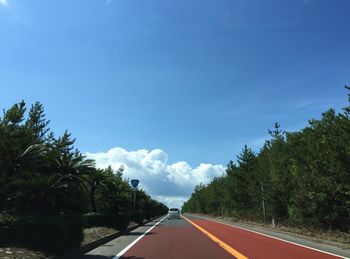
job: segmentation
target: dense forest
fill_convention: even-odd
[[[276,122],[274,129],[269,131],[270,139],[266,140],[259,153],[254,153],[246,144],[237,158],[237,164],[230,160],[225,174],[212,180],[208,185],[201,184],[196,187],[190,198],[183,206],[182,211],[188,212],[219,215],[241,219],[270,222],[273,218],[278,222],[293,225],[301,225],[319,228],[330,228],[345,231],[350,231],[350,106],[343,108],[342,113],[336,113],[333,108],[323,113],[321,118],[310,120],[308,126],[297,132],[284,132]]]
[[[136,197],[136,211],[133,207],[133,190],[127,179],[123,178],[123,166],[116,171],[111,168],[100,169],[96,167],[93,160],[88,159],[78,150],[74,148],[75,139],[66,131],[61,137],[55,137],[53,133],[49,128],[49,121],[45,118],[44,107],[38,102],[32,105],[28,113],[24,100],[5,110],[0,120],[0,244],[7,244],[18,243],[33,246],[38,246],[51,252],[59,252],[79,245],[82,238],[81,231],[83,227],[100,226],[110,226],[119,229],[124,229],[130,221],[142,222],[144,218],[149,219],[167,212],[166,206],[154,200],[142,190],[137,190]]]

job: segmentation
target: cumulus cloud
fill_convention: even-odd
[[[182,204],[186,201],[187,201],[189,197],[187,196],[171,196],[157,195],[153,195],[152,197],[157,200],[165,204],[169,207],[174,207],[181,208]]]
[[[95,160],[98,168],[105,168],[110,165],[114,169],[118,169],[122,164],[125,167],[124,176],[129,179],[136,178],[140,180],[140,187],[146,191],[154,198],[164,203],[170,207],[181,207],[184,201],[188,199],[196,185],[200,183],[208,184],[215,176],[221,176],[225,171],[225,167],[221,165],[215,165],[203,163],[193,169],[186,161],[169,164],[167,153],[160,149],[149,150],[143,149],[135,151],[128,151],[119,147],[115,147],[106,152],[90,153],[84,153],[87,157]]]
[[[0,0],[0,5],[8,5],[8,4],[7,0]]]

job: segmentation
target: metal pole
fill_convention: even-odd
[[[134,203],[133,210],[135,214],[136,208],[136,190],[134,190]]]
[[[262,195],[262,200],[263,216],[263,222],[265,225],[266,219],[265,209],[264,198],[264,191],[262,182],[260,182],[261,191]]]

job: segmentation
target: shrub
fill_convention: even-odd
[[[125,230],[128,226],[130,221],[130,217],[128,215],[124,214],[106,214],[105,217],[106,226],[114,228],[120,230]]]
[[[58,254],[79,247],[83,239],[82,226],[80,217],[65,216],[47,217],[18,217],[6,215],[0,215],[0,245],[22,245],[31,248],[36,249],[50,253]]]
[[[101,214],[97,213],[87,213],[83,215],[82,218],[84,228],[99,227],[105,226],[105,222],[104,218]]]
[[[95,227],[103,227],[101,226],[116,228],[114,229],[121,230],[125,230],[129,224],[129,216],[125,214],[106,214],[92,213],[88,213],[83,215],[83,223],[84,227],[88,228]]]
[[[139,224],[142,224],[144,219],[145,218],[143,213],[139,212],[135,212],[137,213],[132,214],[131,219],[131,221],[133,221]]]

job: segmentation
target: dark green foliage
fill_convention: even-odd
[[[231,161],[228,165],[225,176],[214,179],[208,186],[200,185],[196,187],[191,197],[183,206],[184,211],[221,215],[256,220],[263,219],[262,201],[264,200],[267,221],[273,218],[278,222],[297,225],[301,224],[321,228],[330,228],[350,231],[350,106],[343,108],[343,113],[336,114],[333,109],[326,111],[319,120],[310,120],[309,125],[299,132],[285,132],[280,129],[280,125],[276,123],[274,129],[269,131],[270,137],[258,154],[254,154],[246,145],[238,157],[237,166]]]
[[[124,230],[128,227],[130,220],[130,216],[126,214],[107,214],[105,215],[104,215],[107,227],[111,227],[116,229],[119,230]]]
[[[93,212],[89,213],[87,213],[83,215],[82,216],[83,225],[85,228],[98,227],[104,226],[106,225],[103,217],[102,214]]]
[[[81,221],[79,217],[56,216],[54,217],[24,217],[4,215],[0,215],[0,245],[11,245],[13,244],[23,246],[28,246],[32,248],[41,250],[50,253],[57,253],[59,254],[72,249],[79,247],[83,237]]]
[[[32,141],[41,143],[44,142],[44,139],[49,130],[47,127],[49,123],[50,122],[45,119],[44,109],[43,105],[38,102],[36,102],[31,108],[29,112],[28,118],[25,124],[27,128],[28,132],[32,133]]]
[[[82,216],[83,220],[83,224],[85,228],[98,227],[110,227],[114,228],[118,230],[125,230],[127,227],[129,223],[130,218],[128,215],[124,214],[109,214],[91,213],[87,213]]]
[[[38,102],[32,105],[26,118],[26,106],[23,100],[3,113],[0,123],[0,206],[2,215],[0,217],[0,242],[8,244],[17,244],[47,251],[54,253],[79,246],[82,239],[82,223],[85,227],[100,226],[105,226],[123,230],[128,226],[132,212],[133,192],[127,180],[122,178],[123,167],[114,172],[111,167],[104,169],[96,169],[94,161],[86,158],[74,147],[75,140],[67,130],[61,137],[56,138],[48,127],[49,121],[46,120],[43,106]],[[137,204],[137,213],[148,218],[166,213],[166,206],[153,200],[142,191],[138,191]],[[80,215],[93,212],[93,214]]]
[[[145,218],[145,215],[141,212],[135,212],[137,213],[132,213],[131,216],[131,221],[141,224],[142,224]]]

